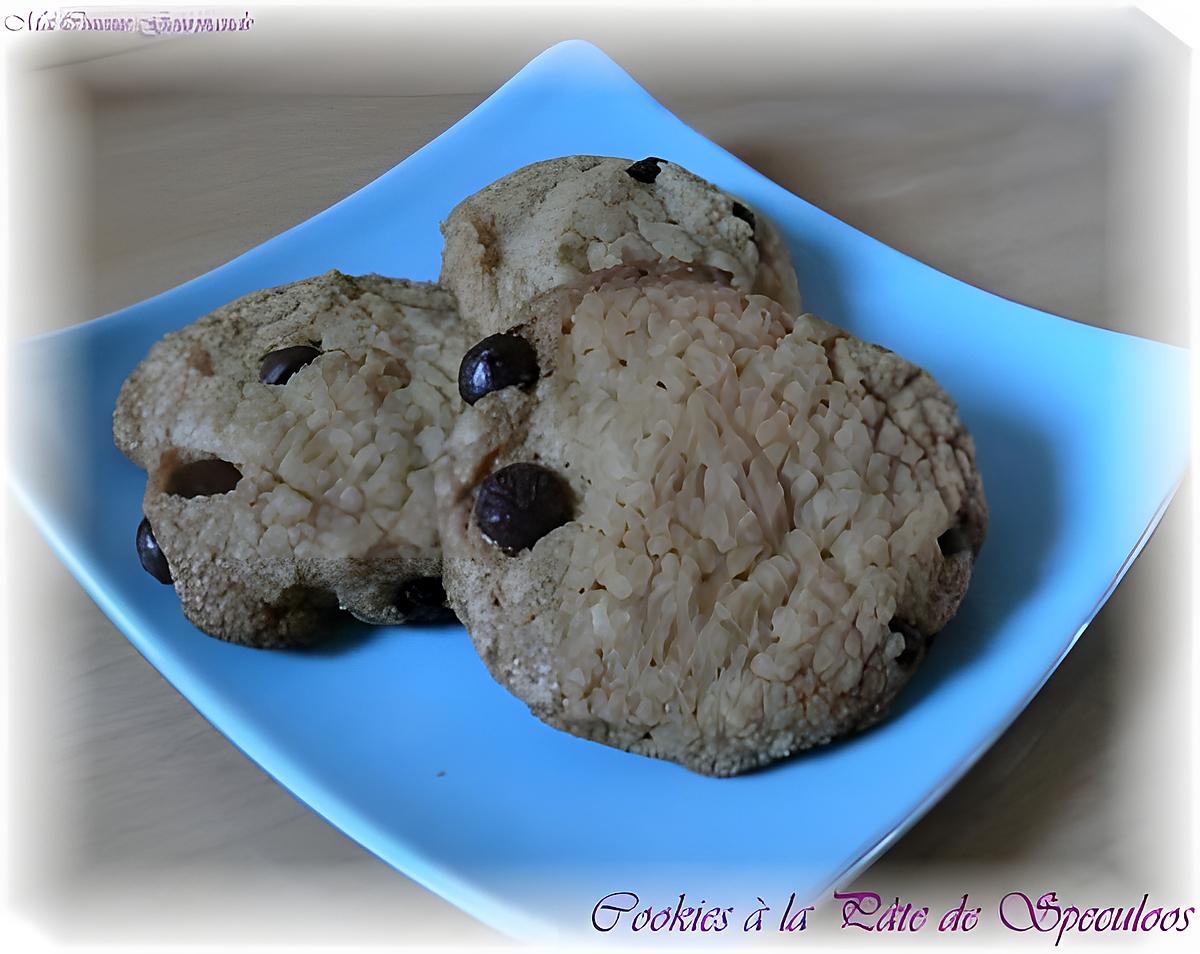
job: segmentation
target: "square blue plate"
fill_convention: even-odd
[[[597,49],[571,41],[546,52],[440,138],[341,203],[205,276],[117,314],[20,345],[15,355],[11,469],[16,491],[73,574],[143,655],[220,731],[304,802],[375,854],[486,923],[521,938],[588,930],[595,901],[612,891],[633,890],[646,903],[673,904],[680,892],[749,914],[758,896],[814,898],[875,858],[959,779],[1039,690],[1112,590],[1156,525],[1188,460],[1186,351],[1095,329],[997,298],[904,256],[786,192],[675,119]],[[774,218],[790,241],[807,308],[930,369],[956,399],[975,439],[991,510],[991,529],[966,603],[887,723],[864,735],[751,775],[721,781],[573,738],[543,725],[490,679],[460,627],[373,630],[350,627],[320,651],[263,653],[205,638],[184,620],[174,594],[141,571],[133,547],[145,477],[112,446],[109,420],[119,385],[156,339],[239,295],[330,269],[434,279],[440,266],[439,222],[460,199],[527,162],[573,153],[668,157],[744,197]]]

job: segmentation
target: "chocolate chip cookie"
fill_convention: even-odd
[[[537,294],[590,272],[624,263],[672,259],[684,263],[704,264],[727,271],[736,290],[764,294],[780,302],[789,313],[799,313],[800,297],[788,250],[773,225],[760,213],[677,164],[653,156],[639,160],[591,156],[569,156],[532,164],[501,178],[456,206],[442,227],[445,238],[441,283],[457,295],[464,320],[482,335],[502,330],[520,320],[520,308]]]
[[[355,278],[335,272],[248,295],[160,340],[122,386],[112,423],[116,445],[148,474],[142,523],[130,532],[143,566],[155,579],[175,585],[186,616],[203,631],[224,639],[263,647],[301,644],[318,635],[339,607],[368,622],[389,623],[446,615],[434,505],[433,470],[460,404],[455,375],[467,344],[451,294],[433,285],[370,275]]]
[[[715,775],[743,772],[869,725],[879,719],[958,607],[966,591],[988,516],[973,446],[950,398],[928,373],[809,314],[794,318],[778,304],[740,289],[727,271],[665,264],[615,267],[542,294],[524,309],[523,319],[471,348],[459,374],[466,406],[447,443],[437,476],[446,591],[492,675],[548,723],[582,737]]]

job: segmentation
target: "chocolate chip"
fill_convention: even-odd
[[[949,557],[970,549],[972,545],[962,524],[958,523],[947,530],[937,540],[940,551],[945,556]]]
[[[410,579],[401,584],[394,599],[394,605],[407,622],[424,623],[443,622],[455,620],[454,613],[446,606],[446,595],[441,578],[436,576]]]
[[[167,481],[165,489],[168,494],[190,498],[228,493],[233,490],[242,476],[237,467],[225,460],[213,458],[205,459],[182,465],[172,472]]]
[[[144,517],[136,530],[136,546],[140,562],[145,571],[164,584],[171,584],[173,580],[167,560],[158,544],[148,519]]]
[[[634,163],[625,169],[626,173],[637,181],[647,184],[653,184],[661,171],[660,165],[666,161],[657,157],[648,157]]]
[[[744,221],[749,224],[753,233],[756,227],[756,219],[754,213],[748,208],[740,202],[734,201],[732,205],[732,214],[736,217]]]
[[[316,347],[301,345],[276,350],[269,353],[262,360],[260,367],[260,382],[269,385],[283,385],[295,373],[318,357],[321,353]]]
[[[529,548],[548,533],[572,519],[571,492],[565,481],[556,473],[541,465],[521,462],[509,465],[489,475],[483,482],[478,493],[474,513],[482,535],[510,556]]]
[[[904,668],[908,668],[915,662],[923,644],[926,642],[925,638],[915,626],[908,622],[894,617],[889,624],[889,629],[903,636],[906,646],[896,658],[896,662]]]
[[[517,386],[528,389],[537,382],[539,375],[537,355],[531,344],[521,336],[513,333],[503,333],[489,336],[476,344],[465,355],[460,365],[458,381],[460,394],[467,404],[472,405],[486,394],[511,386]]]

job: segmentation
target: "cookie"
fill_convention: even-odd
[[[527,320],[507,332],[526,341],[536,355],[537,373],[475,397],[453,429],[437,476],[447,594],[492,675],[547,723],[586,738],[718,776],[740,773],[869,725],[880,718],[963,599],[988,517],[972,443],[946,391],[913,363],[809,315],[794,318],[774,302],[739,291],[724,274],[697,267],[619,266],[543,294],[526,309]]]
[[[339,607],[370,623],[392,623],[446,614],[431,471],[459,407],[456,376],[466,341],[451,294],[433,285],[368,275],[356,278],[332,271],[324,275],[248,295],[161,339],[125,382],[112,420],[115,444],[147,473],[143,523],[136,532],[137,555],[154,578],[174,584],[186,616],[203,631],[227,640],[263,647],[303,644],[319,633]]]
[[[594,271],[629,262],[654,262],[667,259],[712,266],[728,272],[736,289],[764,294],[780,302],[791,313],[799,313],[800,301],[795,274],[785,245],[768,218],[677,164],[653,157],[637,160],[590,156],[570,156],[531,164],[505,176],[459,204],[441,226],[445,239],[441,283],[456,293],[464,319],[481,335],[503,330],[520,319],[520,309],[537,294]]]

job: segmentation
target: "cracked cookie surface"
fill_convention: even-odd
[[[449,439],[437,476],[447,594],[493,676],[545,721],[576,735],[716,775],[736,774],[869,725],[880,717],[963,599],[988,518],[972,443],[949,397],[928,374],[892,352],[861,341],[810,315],[794,318],[775,303],[739,292],[717,271],[663,265],[613,268],[539,296],[511,332],[528,340],[538,355],[537,383],[497,388],[465,409]]]
[[[795,273],[785,244],[768,218],[675,163],[652,157],[637,161],[599,156],[568,156],[528,165],[492,183],[457,206],[442,226],[445,242],[441,283],[457,295],[463,317],[481,335],[502,330],[520,319],[520,309],[536,295],[590,272],[630,262],[654,262],[668,259],[711,266],[728,272],[735,289],[768,295],[794,314],[801,308]]]
[[[257,646],[284,646],[309,642],[338,606],[369,622],[392,623],[444,612],[432,471],[460,403],[454,378],[466,343],[452,295],[434,285],[369,275],[354,277],[335,272],[246,296],[161,339],[123,384],[112,420],[116,446],[149,474],[143,503],[147,528],[138,532],[138,551],[148,572],[174,584],[188,619],[213,636]]]

